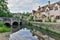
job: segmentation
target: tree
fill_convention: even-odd
[[[15,16],[15,18],[21,18],[19,16]]]
[[[29,17],[32,22],[33,20],[33,16],[31,14]]]
[[[0,17],[12,17],[12,15],[8,9],[6,0],[0,0]]]

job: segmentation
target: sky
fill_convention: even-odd
[[[14,13],[23,12],[32,12],[32,10],[37,10],[38,6],[42,6],[48,4],[48,0],[8,0],[7,3],[8,1],[8,5],[7,5],[10,11],[10,12]],[[50,3],[58,2],[60,0],[49,0],[52,2]]]

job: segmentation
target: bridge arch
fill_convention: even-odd
[[[3,24],[7,26],[7,27],[11,27],[10,23],[5,23]]]
[[[13,22],[12,24],[13,28],[16,28],[18,26],[18,22]]]
[[[22,22],[20,22],[20,26],[22,26]]]

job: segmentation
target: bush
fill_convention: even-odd
[[[9,29],[8,27],[3,24],[5,23],[0,23],[0,33],[5,32],[9,32],[10,31],[10,27]]]
[[[28,26],[32,26],[32,23],[28,22],[27,24]]]
[[[9,32],[10,30],[10,28],[9,28],[4,25],[2,26],[4,27],[0,27],[0,33],[5,32]]]
[[[5,24],[3,22],[0,22],[0,27],[1,27]]]

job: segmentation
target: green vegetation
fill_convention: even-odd
[[[56,20],[57,19],[53,18],[54,19],[48,18],[49,19],[44,21],[47,22],[56,22]]]
[[[32,31],[33,30],[33,26],[32,23],[28,22],[27,25],[27,27],[26,28],[31,30]]]
[[[4,25],[5,24],[1,22],[0,25],[0,33],[6,32],[10,32],[10,28],[8,28],[8,27]]]
[[[58,36],[60,35],[60,32],[58,32],[51,30],[46,26],[47,27],[36,27],[36,28],[31,26],[33,26],[32,23],[34,22],[30,21],[32,22],[28,22],[28,26],[30,26],[32,30],[33,29],[40,30],[46,32],[47,34],[51,33],[49,34],[54,34]]]
[[[55,34],[60,35],[60,33],[52,30],[49,30],[48,27],[44,28],[40,27],[40,29],[46,31],[46,33],[51,33]]]
[[[19,16],[15,16],[15,18],[19,18]]]
[[[6,0],[0,0],[0,17],[12,17],[12,15],[9,10],[7,6],[7,4]]]
[[[25,19],[29,17],[31,14],[32,13],[26,12],[27,13],[23,12],[21,16],[21,19]]]
[[[32,26],[32,23],[28,22],[27,24],[28,26]]]
[[[32,20],[33,22],[33,16],[31,15],[29,17],[31,22]]]

